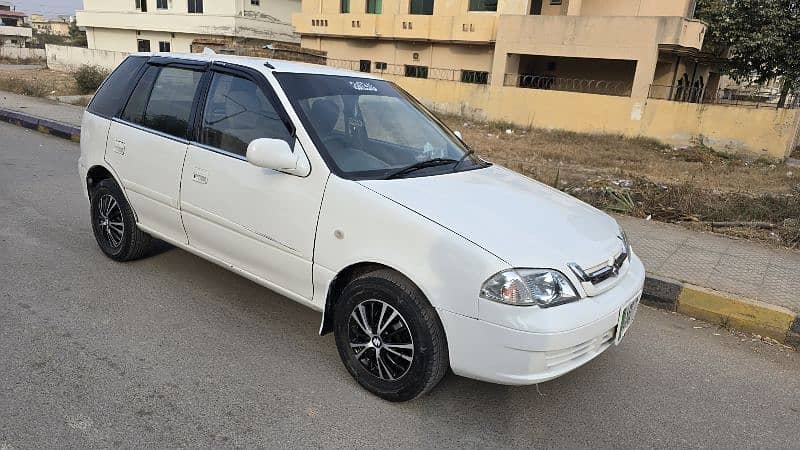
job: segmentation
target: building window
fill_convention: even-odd
[[[489,72],[484,71],[462,70],[461,73],[461,82],[467,83],[478,84],[488,84]]]
[[[371,72],[371,61],[369,60],[360,60],[360,65],[359,69],[361,72],[365,72],[367,73]]]
[[[340,0],[340,13],[349,13],[350,11],[350,0]]]
[[[156,0],[156,5],[157,9],[168,9],[168,0]]]
[[[424,78],[428,78],[428,68],[429,67],[425,66],[405,65],[405,77]]]
[[[387,70],[387,63],[385,62],[376,62],[375,65],[375,69],[384,71]]]
[[[170,52],[171,50],[171,46],[170,42],[162,41],[160,41],[159,44],[159,52]]]
[[[550,5],[560,5],[562,4],[562,0],[550,0]]]
[[[141,11],[142,12],[147,12],[147,0],[135,0],[135,7],[136,9]]]
[[[145,39],[137,39],[137,50],[140,52],[149,52],[151,51],[150,46],[150,41]]]
[[[498,0],[469,0],[469,11],[489,11],[493,12],[497,11]]]
[[[434,7],[434,0],[410,0],[410,14],[415,15],[432,15]]]
[[[203,0],[188,0],[188,13],[203,13]]]
[[[260,0],[250,0],[251,5],[256,6],[260,6]]]
[[[382,14],[382,0],[366,0],[366,13],[371,14]]]

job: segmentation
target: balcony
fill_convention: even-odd
[[[290,24],[249,17],[229,15],[193,14],[182,12],[156,13],[142,13],[135,10],[129,11],[95,11],[83,10],[77,12],[77,22],[79,26],[86,27],[172,32],[205,35],[229,36],[271,40],[277,40],[285,42],[297,42]]]
[[[649,57],[658,46],[677,46],[697,50],[701,49],[707,27],[702,22],[679,17],[546,16],[501,15],[497,25],[497,45],[504,47],[508,53],[551,55],[575,57],[591,57],[621,59],[638,59]]]
[[[15,36],[31,38],[32,36],[32,29],[27,27],[0,26],[0,35],[5,36]]]

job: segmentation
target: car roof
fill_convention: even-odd
[[[207,53],[183,53],[141,52],[132,54],[132,56],[156,56],[195,61],[212,62],[223,62],[252,68],[264,72],[297,73],[355,77],[369,79],[375,79],[379,77],[366,73],[340,69],[324,65],[264,58]]]

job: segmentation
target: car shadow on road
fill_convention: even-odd
[[[151,246],[150,252],[148,256],[153,257],[160,255],[167,252],[175,249],[176,247],[166,242],[159,239],[153,239]]]

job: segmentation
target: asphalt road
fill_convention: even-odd
[[[139,262],[119,264],[102,256],[89,232],[87,203],[81,198],[76,170],[77,144],[0,123],[0,448],[232,446],[417,447],[710,447],[796,448],[800,440],[800,354],[768,345],[676,315],[643,307],[625,342],[577,371],[538,387],[511,388],[448,375],[430,395],[406,404],[390,404],[368,394],[351,379],[340,362],[331,336],[317,337],[318,314],[186,252],[172,248]]]

